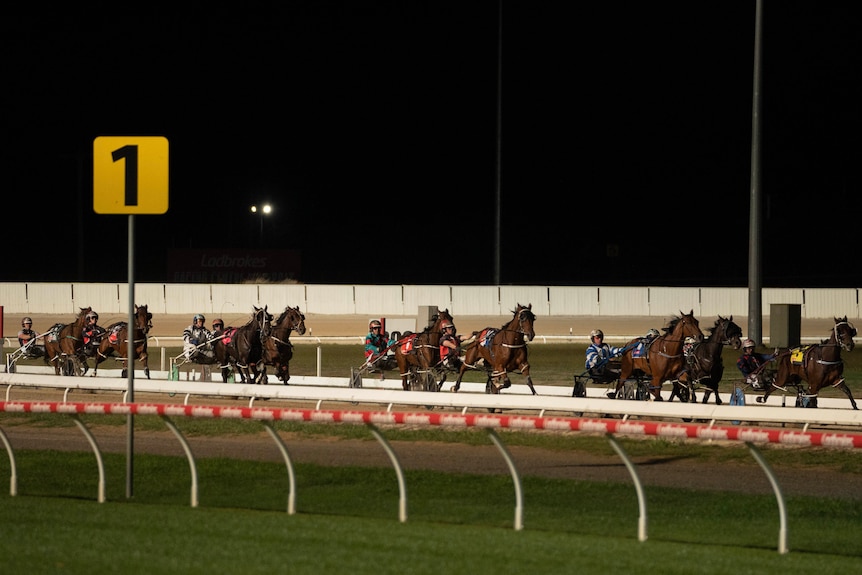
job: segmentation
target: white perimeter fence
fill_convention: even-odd
[[[199,505],[196,463],[189,445],[171,417],[220,417],[258,421],[264,426],[284,458],[289,480],[288,514],[295,514],[296,484],[288,448],[270,423],[276,421],[365,424],[385,450],[395,470],[399,487],[399,522],[407,521],[407,485],[396,453],[377,426],[382,425],[437,426],[458,429],[470,427],[484,428],[508,466],[515,488],[515,530],[523,529],[523,496],[519,471],[496,429],[543,430],[603,433],[626,465],[637,492],[639,507],[637,534],[640,541],[647,540],[647,505],[645,493],[634,464],[614,436],[618,435],[649,436],[680,439],[743,441],[770,481],[779,509],[778,553],[787,553],[787,509],[779,481],[755,445],[773,443],[800,446],[826,446],[845,449],[862,449],[862,433],[808,432],[808,425],[836,425],[858,429],[862,424],[862,411],[832,408],[832,401],[816,409],[786,408],[773,405],[718,405],[610,399],[595,395],[602,390],[593,390],[587,398],[572,398],[568,387],[537,386],[538,395],[483,394],[484,386],[466,384],[459,393],[408,392],[380,387],[376,389],[348,387],[349,378],[297,378],[299,385],[278,385],[226,384],[156,380],[137,380],[135,391],[183,395],[186,401],[182,404],[68,402],[69,393],[99,391],[128,392],[128,381],[120,378],[62,377],[17,373],[0,375],[0,384],[7,386],[5,401],[0,401],[0,413],[53,413],[70,415],[87,438],[96,456],[99,474],[97,501],[105,501],[104,465],[98,443],[79,415],[159,415],[182,445],[191,469],[191,506]],[[208,397],[248,397],[249,407],[189,405],[188,400],[193,394]],[[26,394],[29,387],[63,389],[62,401],[11,401],[12,395]],[[256,398],[317,402],[314,409],[252,407]],[[386,411],[321,410],[322,402],[343,402],[387,405]],[[13,445],[1,427],[0,436],[10,460],[10,494],[17,495],[17,475]],[[461,412],[392,412],[395,405],[453,407]],[[803,431],[740,426],[742,422],[803,424]],[[631,420],[632,416],[663,419],[704,420],[709,423],[669,423]],[[492,409],[535,412],[539,415],[498,415],[486,413]],[[586,413],[601,414],[595,419],[579,417]],[[547,412],[564,413],[563,417],[546,416]],[[482,414],[468,414],[468,410],[481,410]],[[720,420],[732,425],[716,425]],[[622,419],[603,419],[615,415]]]
[[[234,284],[171,284],[135,283],[135,304],[147,305],[151,313],[187,315],[200,312],[219,315],[248,312],[252,305],[281,309],[288,306],[299,306],[304,313],[331,315],[405,316],[416,317],[421,306],[436,306],[458,316],[507,316],[517,304],[532,304],[535,313],[547,316],[645,316],[666,317],[691,310],[699,317],[748,315],[748,288],[692,287],[514,286],[400,285]],[[6,313],[21,314],[57,313],[75,314],[83,307],[92,307],[104,314],[128,313],[128,284],[115,283],[0,283],[0,304]],[[769,310],[771,304],[800,304],[802,318],[830,318],[847,315],[851,319],[860,319],[860,288],[762,288],[762,310]]]

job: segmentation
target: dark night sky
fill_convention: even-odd
[[[21,249],[0,272],[0,281],[126,281],[126,216],[96,215],[92,208],[92,141],[99,135],[163,135],[170,141],[170,209],[164,216],[136,216],[137,281],[165,281],[165,253],[170,247],[250,247],[258,236],[247,205],[267,199],[278,212],[266,225],[267,246],[302,250],[305,283],[493,283],[498,2],[299,2],[288,0],[230,7],[197,2],[179,7],[154,3],[94,9],[66,5],[49,10],[18,8],[4,20],[3,201],[8,237]],[[502,283],[541,285],[747,285],[755,1],[735,1],[576,4],[503,1],[502,178]],[[860,137],[860,33],[852,2],[764,1],[762,188],[764,196],[764,286],[860,287],[862,272],[857,264]],[[34,237],[26,242],[20,232],[26,222]],[[608,243],[619,247],[618,257],[607,257]]]

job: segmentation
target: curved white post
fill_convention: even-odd
[[[779,554],[785,554],[789,551],[787,545],[787,524],[786,507],[784,497],[781,488],[773,471],[757,448],[750,442],[745,442],[754,457],[766,474],[771,484],[776,497],[779,509],[779,516],[780,520],[778,550]]]
[[[519,474],[512,458],[502,441],[492,428],[486,428],[491,439],[502,455],[508,466],[514,483],[516,504],[515,509],[514,528],[517,532],[523,529],[523,501],[522,486]]]
[[[260,421],[275,442],[283,457],[287,469],[289,481],[289,488],[287,512],[290,516],[296,513],[296,506],[295,502],[296,496],[296,486],[294,470],[291,459],[287,450],[286,446],[281,438],[268,421],[262,420]]]
[[[191,475],[191,507],[197,507],[199,502],[198,497],[198,479],[195,461],[189,445],[183,435],[171,420],[166,415],[160,415],[166,425],[174,434],[180,442],[186,454],[190,469]]]
[[[17,472],[16,461],[14,456],[14,452],[6,434],[1,428],[0,431],[0,437],[6,449],[9,458],[11,471],[10,476],[10,496],[17,496]]]
[[[631,476],[635,486],[637,494],[639,507],[638,534],[638,540],[642,542],[647,540],[647,508],[645,494],[635,466],[615,437],[611,434],[607,434],[608,439],[614,449],[621,458],[626,466]]]
[[[407,504],[406,485],[402,468],[397,456],[389,443],[372,423],[366,423],[371,432],[383,447],[390,459],[396,472],[399,488],[399,521],[403,523],[407,521]]]
[[[94,437],[90,431],[80,419],[78,415],[74,413],[73,419],[78,427],[83,432],[91,446],[96,457],[99,474],[98,493],[97,497],[99,502],[102,503],[106,501],[105,492],[105,475],[104,464],[101,453]]]

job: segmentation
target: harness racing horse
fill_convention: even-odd
[[[97,375],[98,366],[109,357],[116,355],[123,363],[122,373],[121,377],[126,378],[130,358],[128,350],[129,337],[128,322],[116,322],[106,327],[106,331],[99,344],[96,356],[96,361],[93,376]],[[152,327],[152,314],[148,312],[148,305],[139,306],[135,305],[135,324],[133,336],[133,345],[131,349],[131,364],[133,365],[135,359],[140,360],[147,378],[150,378],[147,347],[148,332]]]
[[[267,340],[271,334],[271,323],[273,316],[267,310],[267,306],[260,308],[253,306],[254,311],[250,320],[244,325],[238,328],[226,329],[224,334],[214,342],[214,351],[222,372],[223,381],[227,382],[229,369],[232,365],[240,376],[242,382],[266,383],[266,374],[263,362],[263,351]]]
[[[72,324],[57,324],[49,331],[49,335],[45,337],[45,351],[44,360],[47,365],[53,364],[56,376],[61,374],[61,362],[63,375],[84,375],[88,368],[86,358],[83,354],[83,339],[82,335],[86,322],[86,316],[92,311],[91,307],[81,308],[78,316]]]
[[[706,387],[702,402],[707,403],[711,394],[715,393],[715,405],[721,405],[722,401],[718,392],[718,387],[724,372],[722,357],[723,346],[729,345],[735,350],[740,349],[742,340],[742,328],[734,323],[732,314],[728,319],[719,315],[713,327],[708,329],[709,335],[701,342],[695,345],[692,352],[686,359],[686,370],[678,382],[674,381],[674,388],[669,400],[673,400],[674,396],[679,397],[681,401],[696,401],[695,389],[702,384]]]
[[[472,334],[476,341],[466,352],[464,362],[461,366],[455,384],[452,388],[452,392],[458,392],[464,373],[468,370],[484,366],[489,375],[485,392],[497,394],[502,390],[511,386],[511,382],[508,376],[509,371],[519,371],[525,378],[526,383],[533,395],[537,395],[531,379],[528,358],[527,342],[532,341],[535,336],[534,327],[535,316],[531,310],[531,304],[525,307],[518,303],[512,319],[499,330],[489,327]]]
[[[264,364],[274,366],[277,377],[286,385],[290,379],[289,362],[293,355],[293,346],[289,339],[291,333],[294,329],[300,336],[306,333],[305,318],[298,306],[294,308],[287,307],[272,325],[271,336],[266,339],[264,350]]]
[[[412,390],[438,391],[441,384],[437,382],[434,373],[440,363],[440,352],[439,348],[443,325],[447,323],[455,323],[447,308],[431,317],[432,323],[421,332],[407,335],[394,344],[395,357],[402,383],[402,388],[406,391]]]
[[[684,339],[691,336],[698,342],[703,341],[703,334],[699,327],[699,321],[693,316],[693,309],[688,313],[672,318],[667,327],[663,328],[665,333],[655,338],[644,351],[643,356],[635,357],[635,353],[640,349],[640,338],[631,341],[624,348],[621,358],[621,370],[614,394],[618,397],[622,397],[620,393],[627,379],[636,373],[651,377],[652,381],[650,391],[655,401],[662,401],[661,384],[668,380],[677,379],[685,366],[682,352]]]
[[[811,405],[816,407],[816,397],[820,390],[828,386],[837,387],[848,397],[854,410],[859,409],[843,376],[844,364],[841,354],[842,349],[850,353],[855,346],[854,338],[857,334],[856,328],[845,318],[834,318],[835,323],[829,338],[818,344],[804,346],[782,351],[777,357],[778,368],[774,381],[767,386],[763,396],[757,398],[757,403],[765,403],[770,394],[776,389],[786,390],[786,385],[793,385],[800,389],[803,381],[808,383],[807,394],[814,397],[814,401]]]

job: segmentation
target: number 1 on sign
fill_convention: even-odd
[[[168,140],[163,137],[146,137],[127,136],[123,137],[97,137],[94,142],[94,212],[102,214],[164,214],[168,208]]]
[[[112,152],[113,162],[125,159],[125,206],[137,206],[138,200],[138,146],[134,145],[127,145]]]

